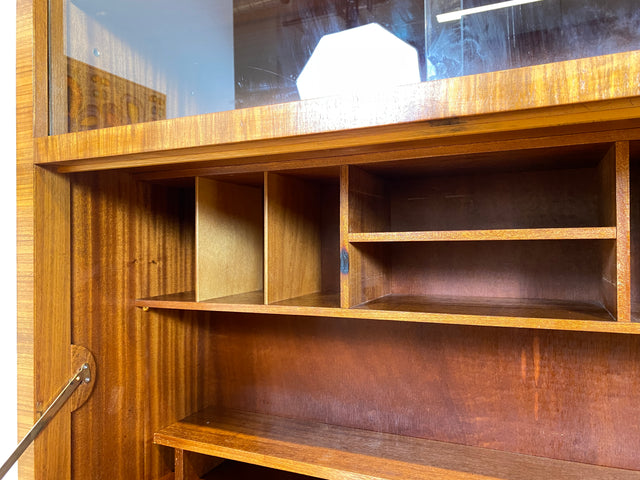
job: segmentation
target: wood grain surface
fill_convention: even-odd
[[[70,369],[70,299],[69,282],[70,272],[69,189],[68,178],[34,167],[34,137],[48,134],[48,105],[47,74],[48,43],[47,24],[48,12],[46,2],[21,1],[17,2],[16,47],[16,102],[17,218],[17,261],[18,401],[18,433],[21,439],[59,392],[74,372]],[[20,479],[44,479],[52,471],[57,471],[61,479],[70,478],[70,408],[66,406],[19,462]]]
[[[72,280],[70,291],[74,291],[70,326],[74,343],[88,348],[94,355],[99,369],[93,394],[73,416],[72,427],[71,470],[75,478],[120,478],[157,479],[168,473],[173,466],[173,452],[153,448],[150,441],[153,432],[161,427],[211,403],[215,386],[205,380],[208,370],[199,368],[200,362],[207,363],[209,345],[199,342],[199,320],[193,312],[173,312],[143,314],[133,306],[134,298],[163,292],[194,289],[194,202],[192,189],[182,190],[136,183],[126,174],[76,176],[71,187],[72,218]]]
[[[447,241],[492,241],[537,240],[616,239],[616,227],[596,227],[594,228],[561,228],[478,230],[427,231],[411,232],[412,231],[392,232],[350,233],[348,237],[349,241],[355,243],[382,242],[424,242]]]
[[[631,322],[631,268],[630,213],[630,175],[629,142],[616,142],[615,147],[615,182],[617,238],[616,243],[616,289],[617,311],[617,320],[621,322]]]
[[[355,97],[335,97],[224,112],[128,126],[42,138],[37,141],[37,162],[63,162],[72,169],[96,169],[176,163],[200,159],[237,158],[259,155],[359,147],[368,145],[474,133],[480,133],[633,118],[638,116],[637,100],[640,71],[637,51],[431,82],[397,88],[380,94]],[[523,110],[543,107],[560,107],[541,115]],[[412,128],[384,127],[409,122],[419,122]],[[196,148],[186,156],[179,149]],[[356,135],[344,133],[369,128]],[[498,116],[474,117],[487,113]]]
[[[525,299],[478,297],[453,297],[389,294],[350,308],[338,308],[338,300],[335,294],[312,294],[267,305],[261,305],[262,291],[199,302],[195,302],[194,292],[182,293],[137,299],[135,305],[144,309],[176,310],[297,316],[310,317],[331,317],[358,320],[377,320],[408,323],[422,323],[534,329],[585,332],[602,332],[632,334],[640,334],[640,325],[636,322],[614,322],[611,314],[601,305],[590,303],[540,299]]]
[[[334,318],[256,317],[241,314],[212,314],[211,340],[217,347],[212,368],[219,373],[217,405],[226,407],[371,430],[534,455],[638,470],[637,435],[628,426],[628,418],[635,413],[637,396],[639,337],[578,333],[373,322]]]
[[[357,479],[421,480],[427,478],[434,479],[487,480],[492,479],[531,480],[546,476],[556,476],[561,471],[560,478],[580,480],[584,478],[614,480],[640,478],[640,473],[514,454],[361,430],[232,410],[206,409],[164,429],[154,435],[154,442],[163,445],[303,474],[308,474],[334,480]]]
[[[196,178],[196,298],[202,300],[255,291],[263,289],[264,251],[263,189],[258,187],[239,185],[202,178]]]
[[[265,213],[264,217],[265,227],[265,303],[272,303],[320,291],[322,286],[321,276],[322,254],[321,231],[321,211],[320,194],[317,186],[293,177],[266,173],[265,178]]]

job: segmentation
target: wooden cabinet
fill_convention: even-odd
[[[20,466],[23,479],[317,478],[640,479],[638,408],[640,404],[639,227],[640,96],[637,51],[398,88],[387,95],[322,99],[47,137],[41,64],[47,53],[42,28],[43,2],[19,1],[18,98],[20,428],[25,430],[73,369],[72,344],[94,355],[97,371],[93,394],[74,411],[64,409]]]

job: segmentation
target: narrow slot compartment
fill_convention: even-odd
[[[312,171],[289,173],[265,173],[265,303],[278,305],[322,307],[339,307],[339,192],[337,170],[327,175],[314,176]]]
[[[475,242],[435,242],[419,243],[403,242],[384,244],[353,244],[352,248],[362,259],[363,264],[374,265],[385,288],[371,296],[367,277],[354,279],[354,286],[360,284],[360,290],[353,294],[365,299],[361,304],[354,304],[355,308],[363,309],[434,313],[439,314],[608,321],[614,319],[616,313],[612,306],[612,292],[605,274],[606,266],[615,250],[615,240],[565,240],[561,241]]]
[[[263,188],[261,182],[245,181],[240,178],[206,178],[198,177],[196,181],[196,287],[195,300],[199,302],[206,301],[218,303],[239,304],[263,304]]]

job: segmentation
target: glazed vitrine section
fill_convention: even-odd
[[[548,1],[430,0],[359,0],[283,2],[279,0],[225,0],[207,4],[192,0],[177,5],[165,0],[124,1],[50,0],[50,73],[51,135],[295,101],[335,94],[359,94],[368,90],[577,59],[640,49],[640,15],[633,0],[617,0],[613,2]],[[334,89],[326,87],[336,79]]]

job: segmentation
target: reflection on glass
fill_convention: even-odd
[[[386,0],[180,0],[50,0],[64,3],[64,19],[52,18],[52,42],[61,42],[66,64],[66,85],[53,85],[52,91],[68,91],[66,99],[52,98],[67,118],[65,125],[68,132],[299,100],[296,83],[317,45],[324,36],[375,23],[416,50],[418,59],[416,80],[425,81],[604,54],[640,49],[640,9],[636,0]],[[360,61],[373,42],[364,40],[361,51],[348,54]],[[380,55],[378,69],[390,68]]]
[[[494,0],[426,0],[426,32],[427,80],[440,79],[574,59],[640,49],[640,3],[636,0],[544,0],[498,9],[464,15],[456,21],[438,22],[438,16],[446,13],[502,3]]]

